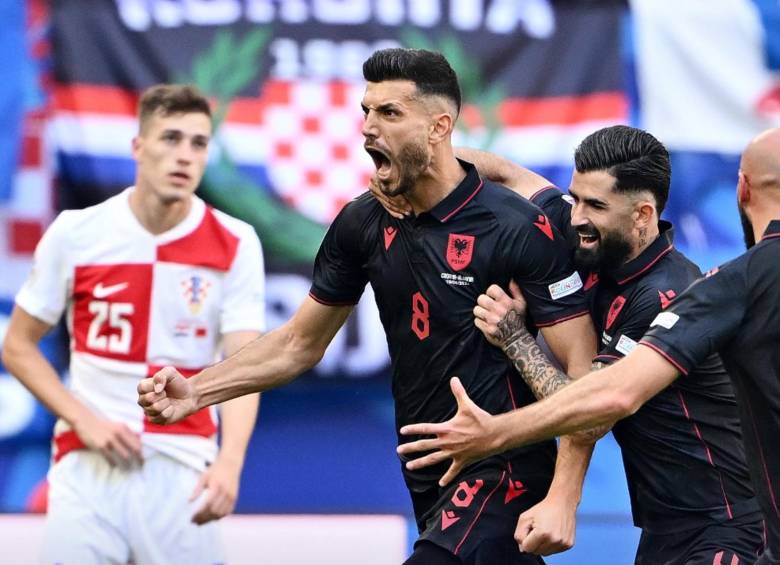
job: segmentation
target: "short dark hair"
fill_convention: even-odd
[[[436,95],[445,97],[454,103],[459,114],[461,106],[461,92],[456,74],[445,57],[439,53],[421,49],[397,48],[389,48],[374,52],[363,64],[363,77],[370,82],[379,82],[391,80],[408,80],[413,82],[419,92],[425,95]]]
[[[202,113],[211,118],[211,111],[208,100],[195,86],[187,85],[159,84],[146,89],[140,97],[138,108],[139,122],[141,129],[153,115],[158,114],[165,116],[180,113]]]
[[[576,170],[581,173],[604,170],[616,178],[614,189],[619,192],[638,192],[644,190],[650,191],[654,196],[659,216],[667,203],[671,173],[671,167],[668,151],[661,142],[648,132],[640,129],[622,125],[618,125],[601,129],[587,136],[576,149],[574,158]]]

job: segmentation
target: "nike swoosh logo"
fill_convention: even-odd
[[[128,283],[126,282],[116,284],[108,286],[103,286],[102,281],[95,286],[93,290],[93,294],[95,298],[102,299],[121,291],[128,287]]]

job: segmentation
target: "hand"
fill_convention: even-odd
[[[474,322],[490,343],[501,348],[505,348],[513,343],[522,332],[527,331],[525,327],[525,317],[527,306],[519,287],[515,282],[511,280],[510,285],[511,298],[497,285],[492,285],[487,289],[486,293],[479,296],[473,312],[475,318]]]
[[[192,517],[192,522],[199,525],[222,518],[233,512],[238,494],[242,464],[218,456],[215,462],[203,472],[190,498],[191,502],[195,500],[206,490],[208,494],[204,503]]]
[[[458,409],[456,415],[446,422],[433,424],[428,423],[407,425],[401,428],[400,433],[404,435],[436,435],[435,439],[423,439],[399,445],[397,451],[401,456],[422,451],[436,450],[434,452],[406,463],[407,469],[414,470],[437,464],[448,459],[452,460],[449,469],[439,481],[439,486],[444,486],[451,482],[467,465],[499,451],[491,426],[493,419],[491,415],[477,406],[468,396],[460,380],[456,376],[450,380],[451,388],[457,402]]]
[[[521,514],[515,532],[515,539],[523,552],[546,556],[568,550],[575,544],[576,506],[565,501],[561,502],[550,500],[549,496],[542,501]]]
[[[139,382],[137,389],[139,395],[138,403],[152,422],[156,424],[170,424],[176,422],[193,413],[197,410],[197,402],[195,390],[191,383],[185,378],[173,367],[166,367],[156,373],[153,377],[144,379]]]
[[[372,177],[369,183],[369,190],[390,215],[398,219],[403,219],[412,213],[412,208],[405,196],[390,197],[383,193],[380,188],[378,182],[375,177]]]
[[[139,435],[130,430],[128,426],[122,423],[106,420],[97,416],[93,412],[85,411],[83,415],[72,423],[73,430],[85,445],[90,449],[99,452],[104,456],[111,466],[129,467],[135,464],[142,464],[142,444]]]

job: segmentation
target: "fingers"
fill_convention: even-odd
[[[486,290],[486,295],[496,301],[502,301],[509,298],[508,296],[500,286],[493,284]]]
[[[524,296],[518,284],[512,279],[509,284],[509,289],[511,294],[513,298],[517,300],[521,300],[525,302]]]
[[[150,393],[154,391],[155,383],[154,378],[146,378],[139,381],[137,387],[137,391],[139,395],[144,395]]]
[[[403,426],[400,430],[401,435],[436,435],[444,431],[446,427],[445,427],[444,423],[420,423],[416,424],[411,424]],[[402,445],[412,445],[408,443]]]
[[[202,506],[192,517],[192,522],[198,525],[201,525],[213,520],[217,520],[226,516],[232,512],[234,505],[234,501],[223,489],[215,488],[217,489],[207,490],[208,494],[206,500]]]
[[[533,518],[526,513],[520,514],[514,536],[515,540],[520,547],[521,551],[526,551],[524,543],[527,537],[533,528]]]
[[[408,455],[426,451],[431,451],[440,447],[438,438],[432,439],[422,439],[402,444],[397,447],[397,452],[401,455]]]
[[[405,466],[409,470],[417,470],[438,464],[450,459],[450,456],[441,451],[436,451],[424,456],[407,462]]]
[[[465,408],[470,408],[473,404],[462,383],[458,377],[452,377],[450,380],[450,386],[457,403],[459,411]]]
[[[142,452],[142,444],[139,436],[130,430],[126,425],[123,424],[119,427],[114,444],[114,448],[122,458],[125,464],[130,465],[143,463]]]
[[[206,487],[208,480],[208,471],[205,471],[200,477],[192,493],[189,498],[189,502],[193,502],[199,497]]]
[[[439,481],[439,485],[443,487],[451,483],[462,470],[463,466],[462,464],[454,460],[450,466],[445,474],[441,478]]]
[[[160,394],[165,390],[166,385],[178,375],[178,371],[173,367],[168,366],[159,371],[153,376],[154,392]]]

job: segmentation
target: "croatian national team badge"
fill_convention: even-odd
[[[206,281],[201,277],[197,275],[193,275],[180,282],[183,290],[183,295],[187,302],[190,312],[194,315],[198,315],[201,311],[209,290],[211,286],[211,282]]]
[[[449,234],[449,238],[447,247],[446,258],[449,265],[454,271],[459,271],[467,267],[470,263],[472,259],[475,241],[475,236],[456,234]]]

